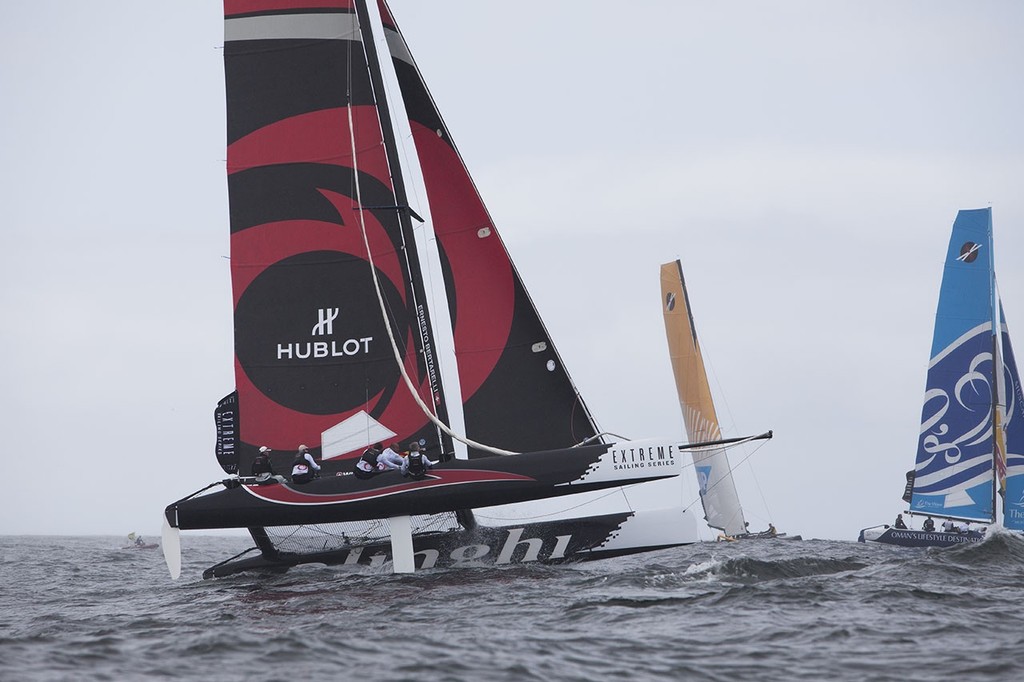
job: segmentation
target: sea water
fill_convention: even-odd
[[[431,680],[729,680],[922,680],[1024,680],[1024,538],[997,531],[983,543],[943,550],[898,548],[853,542],[777,540],[701,544],[600,561],[556,566],[524,565],[437,570],[402,576],[360,568],[305,566],[277,575],[251,574],[203,581],[201,570],[252,545],[243,537],[182,536],[183,566],[181,579],[171,582],[159,549],[124,549],[122,537],[0,537],[0,680]]]

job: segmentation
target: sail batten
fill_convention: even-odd
[[[225,41],[272,40],[360,40],[358,23],[354,14],[332,13],[313,13],[282,15],[246,16],[227,18],[225,22]]]

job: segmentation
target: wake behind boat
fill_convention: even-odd
[[[681,443],[674,440],[632,440],[604,435],[571,379],[480,197],[393,16],[383,0],[226,0],[224,44],[236,386],[216,407],[218,461],[228,477],[166,507],[163,545],[172,576],[180,572],[178,529],[249,528],[259,557],[235,557],[206,571],[207,577],[256,568],[276,570],[307,563],[390,565],[401,573],[433,566],[597,558],[697,542],[696,519],[680,504]],[[385,469],[384,446],[426,454],[434,463],[411,477]]]
[[[878,526],[862,530],[857,540],[914,547],[945,547],[982,541],[984,533],[964,526],[950,529],[950,523],[1000,524],[1011,530],[1024,530],[1024,420],[1020,415],[1024,399],[995,276],[991,209],[961,210],[955,219],[945,261],[931,351],[915,468],[908,472],[903,500],[909,504],[908,517],[923,519],[920,530],[907,526],[901,514],[894,526]],[[936,523],[946,526],[945,532],[935,530]]]

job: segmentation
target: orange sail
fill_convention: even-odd
[[[661,265],[661,283],[662,305],[667,338],[674,376],[688,438],[692,442],[704,442],[722,439],[720,429],[693,319],[680,261]],[[721,530],[730,536],[746,532],[746,525],[726,453],[722,448],[692,450],[693,458],[699,482],[701,497],[708,525]]]

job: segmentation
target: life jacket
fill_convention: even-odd
[[[379,453],[372,448],[367,448],[354,465],[353,472],[356,477],[362,479],[367,479],[372,477],[381,470],[377,462]],[[363,468],[359,467],[361,463],[365,466]]]
[[[408,454],[406,473],[413,478],[421,478],[426,474],[427,468],[423,460],[422,454],[418,451],[413,451]]]
[[[251,471],[252,475],[257,475],[267,473],[273,473],[270,458],[265,454],[260,454],[253,460]]]
[[[305,452],[294,459],[292,465],[292,476],[303,476],[311,474],[311,468],[307,459],[306,460]]]

